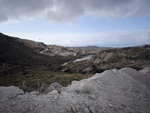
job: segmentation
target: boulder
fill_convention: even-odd
[[[36,92],[29,93],[25,93],[20,89],[14,86],[8,87],[0,87],[0,113],[26,113],[24,112],[31,113],[150,113],[150,84],[145,77],[150,76],[150,73],[147,71],[148,69],[137,71],[131,68],[124,68],[119,70],[115,69],[106,71],[102,73],[96,73],[93,77],[79,81],[72,82],[72,84],[62,89],[59,94],[55,86],[61,86],[54,84],[49,87],[52,89],[49,93],[45,95],[39,94]],[[50,87],[52,86],[55,88]]]
[[[19,89],[18,87],[12,86],[6,87],[0,86],[0,99],[2,100],[13,99],[19,95],[20,95],[24,94],[23,90]]]
[[[46,93],[48,93],[54,90],[57,90],[60,94],[62,86],[63,85],[61,85],[58,83],[53,83],[47,88]]]

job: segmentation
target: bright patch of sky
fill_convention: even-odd
[[[89,45],[111,47],[111,46],[116,47],[132,46],[144,44],[150,44],[150,14],[148,10],[150,10],[150,2],[147,0],[139,1],[141,0],[127,0],[123,2],[117,2],[117,0],[92,0],[82,1],[76,0],[78,1],[69,0],[71,1],[65,0],[60,1],[58,0],[42,0],[44,2],[37,0],[42,3],[36,4],[35,0],[31,0],[30,4],[25,3],[21,0],[23,2],[17,2],[20,0],[15,0],[16,2],[12,2],[12,4],[3,0],[1,0],[0,4],[4,4],[8,9],[4,7],[0,7],[0,32],[8,35],[15,36],[20,38],[32,40],[40,42],[43,42],[47,44],[54,44],[64,46],[87,46]],[[12,13],[10,6],[15,9]],[[51,6],[47,6],[48,3],[52,3]],[[34,10],[33,5],[35,8]]]

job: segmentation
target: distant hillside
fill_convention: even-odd
[[[25,45],[33,49],[34,49],[34,51],[39,53],[42,54],[50,56],[56,56],[54,55],[65,56],[76,56],[78,52],[78,50],[71,48],[65,47],[54,45],[47,45],[41,42],[37,42],[29,40],[23,40],[18,38],[17,40],[20,42],[24,43]]]
[[[3,34],[0,34],[0,63],[4,63],[8,62],[15,63],[16,61],[20,61],[24,62],[23,61],[32,58],[35,54],[33,50],[33,49],[30,48],[26,46],[22,43],[17,40],[17,38],[8,36]]]
[[[76,72],[85,73],[93,72],[95,73],[104,71],[104,70],[116,68],[119,69],[125,67],[130,67],[138,70],[143,68],[146,67],[150,66],[150,47],[148,46],[138,46],[134,47],[118,48],[107,49],[105,50],[99,50],[99,52],[91,58],[90,59],[78,62],[71,62],[66,65],[64,65],[64,71],[72,72]]]
[[[110,49],[109,47],[104,47],[92,46],[88,46],[84,47],[73,47],[78,50],[91,51],[95,51],[99,50]]]
[[[56,54],[54,56],[50,56],[43,54],[42,54],[39,52],[44,50],[49,47],[48,46],[42,43],[26,40],[21,39],[14,37],[8,36],[1,33],[0,36],[0,76],[2,73],[4,74],[9,71],[9,72],[13,73],[13,71],[19,71],[24,69],[25,68],[41,67],[42,66],[46,67],[50,69],[54,69],[57,70],[57,66],[58,67],[63,63],[72,59],[75,56],[71,56],[63,57]]]
[[[18,41],[22,43],[26,46],[30,48],[34,49],[35,52],[39,52],[45,50],[47,47],[48,49],[47,45],[41,42],[37,42],[30,40],[28,40],[17,38]]]

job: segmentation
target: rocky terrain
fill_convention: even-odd
[[[102,48],[94,46],[82,47],[75,48],[69,47],[64,47],[53,45],[45,45],[44,43],[27,40],[20,39],[15,37],[8,36],[0,33],[0,113],[70,113],[149,113],[150,111],[150,50],[150,46],[148,45],[134,47],[120,48]]]
[[[69,63],[66,65],[64,65],[64,69],[62,70],[72,72],[88,73],[95,72],[93,73],[99,72],[106,71],[104,70],[116,68],[119,69],[125,67],[130,67],[139,70],[150,65],[150,46],[136,46],[138,47],[134,47],[118,48],[114,48],[103,50],[99,50],[99,52],[91,58],[90,59],[78,62],[73,62]]]
[[[29,92],[35,90],[37,90],[40,86],[40,91],[43,91],[50,84],[54,82],[58,82],[62,85],[65,86],[71,83],[72,80],[77,80],[85,78],[87,78],[92,75],[87,75],[72,73],[74,74],[66,73],[62,72],[61,70],[62,66],[60,66],[66,62],[72,61],[83,55],[86,55],[86,52],[84,51],[77,50],[73,48],[59,46],[53,45],[47,45],[43,43],[29,40],[26,40],[15,37],[10,36],[0,33],[0,86],[8,86],[13,85],[19,87],[24,90]]]
[[[19,42],[21,42],[26,45],[26,46],[31,48],[34,49],[35,52],[46,55],[51,56],[59,55],[60,56],[75,56],[85,54],[83,53],[79,50],[77,50],[73,48],[65,47],[54,45],[47,45],[41,42],[37,42],[29,40],[22,39],[16,38]]]
[[[93,77],[79,81],[73,81],[71,85],[61,88],[61,86],[56,84],[52,86],[60,86],[54,89],[46,94],[40,94],[36,91],[29,93],[27,93],[17,87],[13,86],[7,87],[0,87],[0,113],[150,113],[150,68],[146,68],[142,70],[138,71],[131,68],[123,68],[119,70],[116,69],[108,70],[102,73],[96,73]]]
[[[146,45],[134,47],[120,48],[106,48],[93,46],[81,47],[65,47],[53,45],[47,45],[40,42],[36,42],[29,40],[20,39],[15,37],[8,36],[0,33],[0,86],[8,86],[13,85],[18,87],[24,90],[29,92],[35,90],[37,90],[40,86],[40,91],[44,91],[51,83],[56,82],[60,83],[62,86],[66,86],[71,83],[71,81],[75,80],[79,80],[90,77],[96,73],[102,72],[106,70],[115,68],[119,69],[125,67],[130,67],[139,70],[150,65],[150,46]]]

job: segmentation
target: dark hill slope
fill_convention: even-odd
[[[0,63],[7,63],[5,62],[11,63],[15,63],[19,61],[23,62],[24,60],[28,61],[28,59],[32,58],[34,54],[33,50],[30,48],[24,45],[23,43],[19,42],[18,41],[16,38],[10,37],[6,35],[0,34]]]
[[[24,41],[25,40],[12,37],[8,36],[1,33],[0,34],[0,75],[3,72],[10,70],[13,71],[16,69],[17,70],[21,70],[25,68],[42,67],[44,66],[45,67],[53,70],[54,68],[56,71],[60,64],[61,64],[67,61],[71,60],[72,57],[68,56],[69,57],[64,57],[56,55],[54,56],[48,56],[40,53],[34,50],[36,49],[29,46],[27,46],[27,40],[25,44]],[[36,43],[35,41],[34,43]]]

